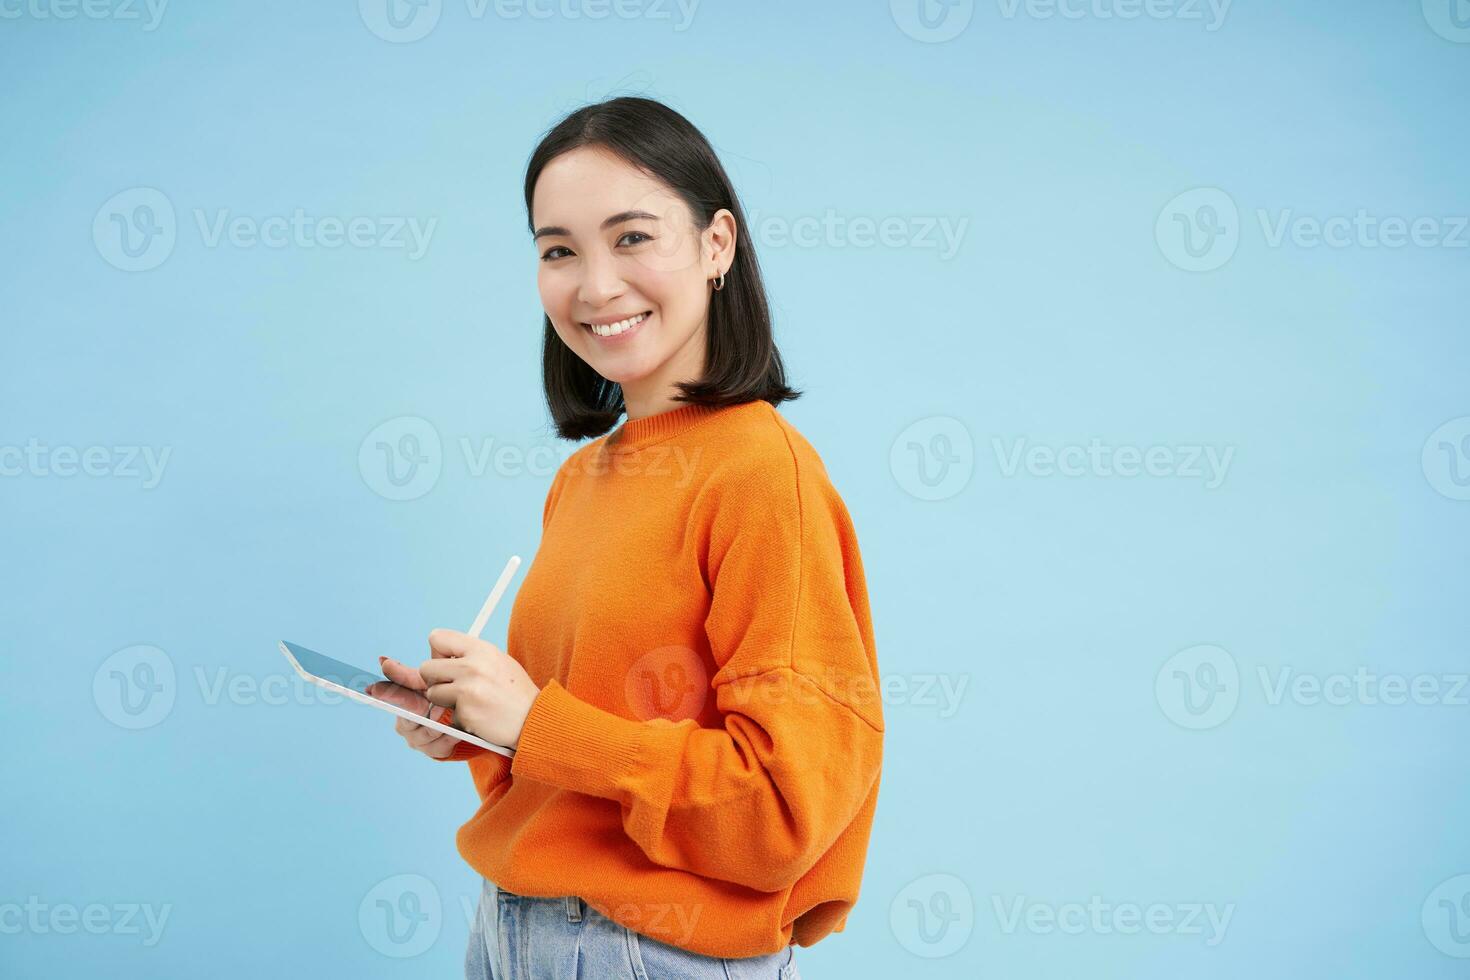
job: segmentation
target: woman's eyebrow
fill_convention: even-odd
[[[600,225],[600,229],[604,230],[621,223],[632,220],[648,220],[656,222],[660,220],[658,216],[642,210],[630,210],[617,213],[605,219]],[[535,231],[533,241],[546,236],[570,236],[569,230],[560,226],[545,226]]]

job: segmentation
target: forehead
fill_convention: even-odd
[[[578,231],[595,232],[602,219],[622,211],[638,209],[665,215],[677,198],[661,181],[644,173],[623,159],[600,147],[586,146],[559,155],[546,165],[537,180],[532,199],[533,223],[536,227],[555,225]]]

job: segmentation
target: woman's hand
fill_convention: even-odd
[[[380,666],[392,684],[385,682],[367,686],[366,693],[421,715],[426,713],[431,720],[442,721],[448,710],[433,704],[422,693],[426,685],[418,670],[387,657],[380,657]],[[398,716],[395,720],[395,729],[411,747],[435,759],[447,759],[460,740]]]
[[[493,644],[456,630],[438,628],[429,633],[432,658],[418,667],[425,697],[435,705],[454,709],[454,723],[466,731],[494,744],[516,749],[527,714],[540,690],[520,664]]]

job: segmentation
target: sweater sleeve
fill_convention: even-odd
[[[789,887],[810,870],[860,811],[880,774],[883,729],[876,661],[863,575],[855,534],[843,504],[815,462],[804,472],[792,456],[773,468],[721,482],[711,493],[703,569],[712,594],[704,628],[717,669],[710,684],[722,725],[704,728],[693,718],[637,721],[582,700],[552,678],[530,707],[511,773],[621,803],[623,830],[653,862],[771,893]]]

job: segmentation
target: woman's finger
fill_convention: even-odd
[[[443,628],[438,628],[431,631],[428,638],[433,657],[455,658],[464,656],[481,641],[462,632]]]
[[[379,661],[385,676],[396,683],[412,690],[422,691],[426,685],[418,670],[391,658],[383,657]]]
[[[447,756],[453,751],[454,745],[459,740],[447,735],[441,735],[423,748],[425,752],[437,758],[443,758]]]

